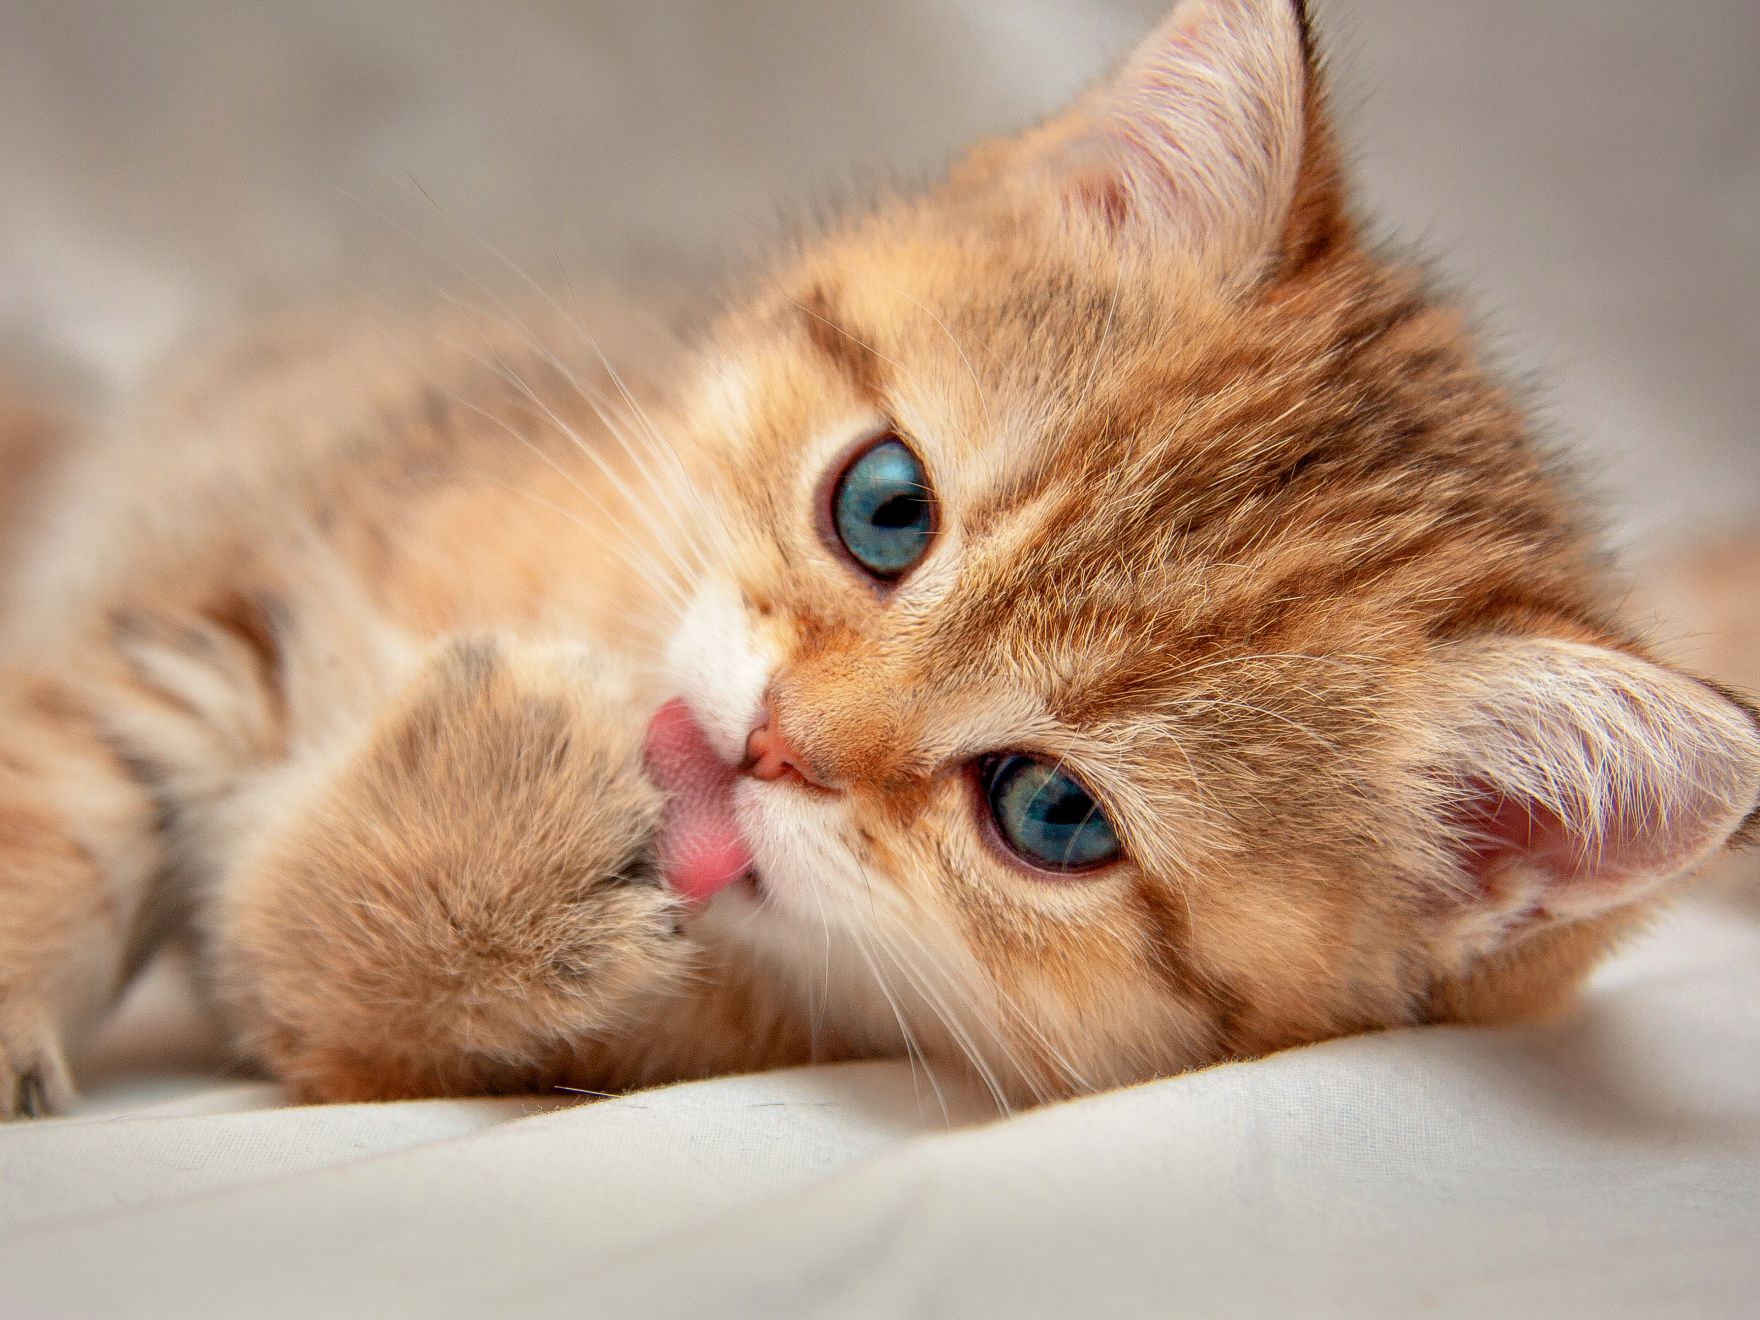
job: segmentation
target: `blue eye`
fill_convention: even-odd
[[[1093,797],[1071,776],[1051,764],[1022,755],[1007,755],[987,759],[979,763],[980,782],[990,814],[1002,839],[1013,852],[1034,866],[1055,871],[1076,872],[1096,868],[1118,859],[1124,850],[1115,832]]]
[[[888,435],[857,456],[846,468],[834,487],[831,502],[832,524],[841,547],[871,576],[887,582],[898,578],[919,561],[926,552],[934,527],[933,499],[926,472],[915,454],[898,438]]]

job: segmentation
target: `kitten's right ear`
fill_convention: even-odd
[[[1305,5],[1298,0],[1184,0],[1112,76],[1062,114],[1019,139],[980,147],[955,178],[987,182],[1100,219],[1120,233],[1184,251],[1231,283],[1247,283],[1279,259],[1299,258],[1342,234],[1345,223],[1330,138],[1326,128]]]

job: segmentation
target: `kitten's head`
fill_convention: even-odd
[[[688,421],[710,519],[727,529],[671,647],[684,701],[719,758],[747,766],[729,801],[758,878],[718,892],[702,916],[792,972],[844,1033],[881,1032],[896,1008],[918,1039],[975,1056],[1012,1097],[1070,1092],[1374,1026],[1536,1012],[1563,995],[1654,889],[1722,845],[1756,806],[1760,745],[1754,714],[1726,694],[1653,663],[1609,615],[1571,495],[1541,461],[1516,406],[1481,370],[1457,313],[1359,241],[1341,196],[1302,11],[1292,0],[1187,0],[1107,83],[1023,138],[981,146],[927,196],[888,201],[799,253],[723,330]]]

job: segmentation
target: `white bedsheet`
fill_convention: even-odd
[[[117,1077],[101,1083],[76,1117],[0,1129],[0,1316],[350,1316],[1238,1315],[1651,1317],[1760,1315],[1760,920],[1727,907],[1688,906],[1601,975],[1583,1008],[1556,1024],[1495,1032],[1431,1030],[1336,1042],[982,1125],[979,1097],[942,1082],[942,1100],[903,1063],[829,1067],[683,1086],[602,1102],[472,1101],[319,1108],[280,1107],[273,1087],[193,1077],[157,1093]],[[110,1053],[146,1052],[147,1021]]]

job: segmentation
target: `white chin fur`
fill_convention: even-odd
[[[840,807],[807,797],[804,792],[784,783],[768,784],[753,781],[741,783],[735,790],[735,814],[762,883],[767,904],[792,923],[815,932],[847,928],[858,915],[850,910],[851,893],[865,888],[859,876],[860,869],[839,841],[843,821]]]
[[[872,911],[861,897],[868,891],[859,869],[840,841],[840,809],[795,795],[785,786],[751,782],[736,789],[736,817],[756,862],[757,889],[741,881],[714,896],[703,915],[703,934],[770,969],[778,985],[789,986],[822,1026],[840,1032],[846,1041],[893,1053],[906,1049],[897,1014],[916,1021],[928,1012],[901,973],[889,967],[888,988],[882,990],[876,965],[874,925],[893,915],[884,900]]]

